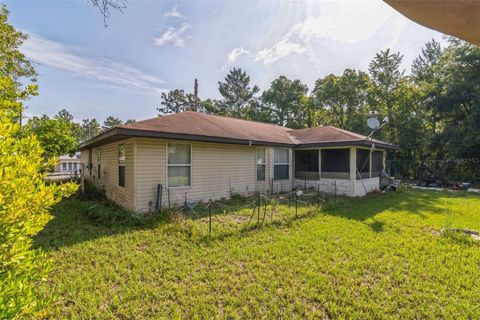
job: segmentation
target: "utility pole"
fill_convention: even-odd
[[[194,105],[192,107],[192,111],[198,111],[198,81],[195,77],[194,84]]]

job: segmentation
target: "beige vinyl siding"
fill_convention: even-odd
[[[166,192],[165,187],[166,159],[165,142],[149,139],[137,139],[137,146],[136,179],[136,210],[138,211],[147,212],[154,209],[157,184],[162,184],[164,188],[163,193],[163,202],[165,203]]]
[[[223,198],[229,198],[231,193],[245,194],[249,192],[265,192],[270,190],[270,183],[273,172],[273,148],[266,147],[267,160],[266,167],[266,181],[256,181],[256,146],[179,141],[169,141],[175,143],[188,143],[192,145],[191,152],[191,186],[170,188],[170,201],[172,206],[183,204],[186,192],[188,201],[207,201],[211,199],[215,200]],[[154,209],[155,204],[157,183],[163,185],[162,207],[168,206],[168,194],[166,186],[167,164],[167,145],[168,141],[152,139],[137,139],[137,163],[136,174],[137,182],[136,207],[137,211],[147,212]],[[275,186],[291,189],[292,183],[291,179],[280,182],[275,182]]]
[[[93,165],[91,179],[87,170],[86,179],[89,179],[97,188],[105,190],[105,196],[110,200],[116,203],[127,210],[135,210],[135,194],[134,190],[135,182],[134,172],[135,168],[135,138],[125,140],[97,147],[91,149],[92,155],[92,163]],[[118,144],[125,144],[125,188],[118,185]],[[98,149],[101,149],[101,172],[100,179],[98,179]],[[88,150],[82,150],[82,161],[85,161],[85,167],[88,163]],[[84,158],[84,153],[86,154]]]

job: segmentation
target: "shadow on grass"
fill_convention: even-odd
[[[152,229],[158,227],[159,225],[168,223],[168,219],[164,216],[160,215],[151,215],[145,216],[133,215],[116,206],[103,201],[91,201],[81,200],[75,197],[71,197],[63,200],[52,208],[53,218],[39,234],[34,239],[34,247],[46,250],[55,250],[64,246],[68,246],[87,241],[99,238],[128,232],[133,230]]]
[[[153,229],[166,224],[171,224],[165,231],[172,229],[172,233],[179,231],[165,215],[138,216],[127,213],[115,206],[109,205],[102,202],[86,201],[74,198],[64,200],[53,208],[54,217],[40,234],[35,237],[34,246],[46,250],[52,250],[103,237],[111,236],[137,230]],[[443,198],[460,197],[475,197],[467,193],[438,192],[423,190],[402,189],[396,192],[386,194],[376,193],[363,198],[352,198],[340,197],[335,200],[331,198],[323,205],[320,212],[313,206],[299,204],[299,210],[308,209],[307,213],[295,218],[294,216],[286,217],[280,221],[268,221],[268,227],[288,227],[292,222],[314,216],[319,212],[323,214],[341,217],[358,221],[365,221],[386,210],[394,211],[405,211],[417,216],[424,217],[423,211],[444,214],[447,210],[438,204]],[[249,200],[235,199],[217,204],[212,210],[212,217],[219,216],[234,217],[236,212],[252,205]],[[214,237],[216,240],[232,236],[243,236],[260,229],[253,220],[249,225],[245,223],[235,230],[227,230],[222,234]],[[187,215],[188,220],[195,220],[208,230],[208,209],[205,204],[199,204],[194,215]],[[375,219],[371,222],[364,222],[375,232],[384,232],[384,222]],[[89,208],[96,205],[98,207],[94,214],[89,213]]]
[[[400,189],[399,191],[387,193],[374,193],[362,198],[341,198],[335,202],[330,202],[324,206],[323,213],[359,221],[364,221],[374,217],[378,214],[387,210],[397,212],[405,211],[422,218],[425,217],[424,212],[440,214],[444,214],[448,213],[448,209],[441,206],[442,199],[448,198],[461,197],[467,198],[474,196],[461,192],[442,192],[425,190],[405,189]],[[382,231],[383,227],[380,222],[374,221],[368,225],[375,231]]]

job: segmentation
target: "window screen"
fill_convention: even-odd
[[[367,173],[369,172],[370,162],[369,156],[370,152],[369,150],[361,149],[357,149],[356,156],[356,167],[359,172],[363,173]]]
[[[125,187],[125,158],[126,160],[125,153],[125,145],[123,144],[119,144],[118,149],[118,175],[118,182],[119,186],[124,187]]]
[[[350,172],[349,165],[349,159],[350,149],[323,149],[321,152],[322,159],[321,160],[321,164],[322,172]]]
[[[375,176],[377,176],[382,172],[383,168],[383,152],[381,151],[374,151],[372,154],[372,177]]]
[[[284,180],[289,179],[289,149],[275,148],[274,151],[274,180]]]
[[[257,181],[265,181],[266,177],[266,152],[265,148],[261,147],[256,149],[256,177]]]
[[[124,187],[125,187],[125,166],[120,165],[118,168],[119,170],[119,174],[118,172],[119,178],[119,186]]]
[[[319,154],[318,150],[299,150],[295,152],[295,171],[298,172],[302,171],[303,172],[318,172],[319,168]]]
[[[167,183],[168,187],[191,186],[191,145],[187,144],[183,144],[169,143],[167,148],[168,150],[168,178]]]

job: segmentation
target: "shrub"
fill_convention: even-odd
[[[32,237],[40,231],[52,217],[49,212],[49,208],[63,197],[72,194],[78,186],[72,183],[47,185],[44,181],[45,173],[41,173],[45,165],[41,146],[35,136],[29,136],[19,137],[20,126],[16,122],[22,107],[21,103],[17,102],[18,91],[13,80],[7,77],[0,77],[0,289],[0,319],[8,319],[20,315],[26,316],[37,309],[42,305],[42,299],[38,297],[34,288],[37,281],[45,280],[47,273],[51,267],[41,251],[32,249]]]

